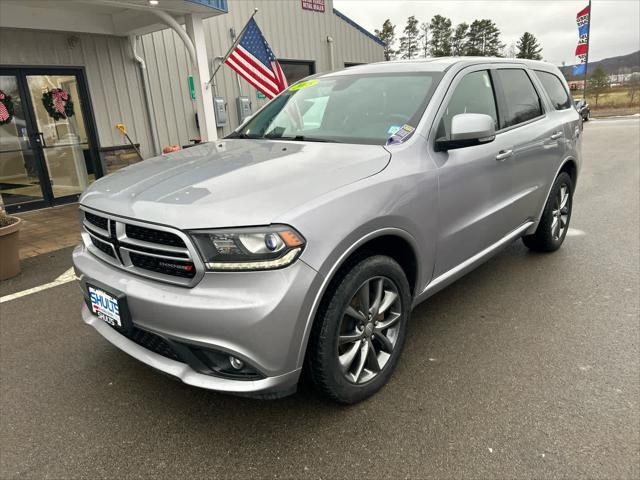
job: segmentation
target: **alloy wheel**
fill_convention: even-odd
[[[558,195],[556,196],[552,213],[551,234],[554,241],[557,241],[562,238],[568,225],[570,209],[570,193],[567,185],[563,184],[558,191]]]
[[[379,374],[386,366],[393,352],[399,337],[402,311],[401,301],[397,286],[390,278],[378,276],[367,280],[358,289],[347,306],[342,316],[338,337],[338,360],[342,373],[350,383],[360,384],[367,383]]]

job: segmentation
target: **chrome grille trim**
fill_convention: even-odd
[[[81,233],[85,247],[94,255],[109,264],[126,271],[140,276],[176,285],[187,287],[194,287],[204,276],[205,268],[190,237],[183,232],[174,228],[135,220],[110,214],[84,206],[80,206],[82,217],[82,229]],[[141,268],[134,265],[131,260],[129,253],[155,258],[165,259],[169,261],[194,263],[195,273],[194,278],[186,278],[175,275],[171,275]],[[140,240],[128,237],[126,233],[126,225],[133,225],[159,231],[170,233],[177,236],[184,242],[185,248]],[[85,212],[102,217],[107,219],[108,230],[105,230],[86,220]],[[115,257],[111,257],[93,245],[92,238],[104,245],[108,245],[114,253]],[[166,255],[144,251],[143,247],[158,252],[166,252]],[[118,245],[117,249],[111,242],[105,239],[112,239]],[[101,234],[106,238],[99,238]]]
[[[107,238],[110,237],[110,232],[99,227],[89,222],[85,219],[83,218],[82,222],[83,226],[86,230],[92,231],[100,234]]]

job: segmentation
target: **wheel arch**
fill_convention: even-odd
[[[539,209],[538,214],[533,225],[524,233],[527,235],[535,233],[539,223],[546,204],[556,179],[561,173],[568,173],[571,178],[573,183],[574,191],[577,182],[579,170],[577,160],[573,157],[566,157],[563,161],[552,178],[547,189],[547,193],[544,197],[542,204]]]
[[[397,261],[407,277],[410,287],[410,294],[413,299],[419,286],[419,279],[421,274],[418,245],[414,237],[404,230],[397,228],[390,227],[376,230],[361,237],[350,245],[328,269],[323,281],[317,292],[305,322],[303,339],[298,356],[298,366],[303,365],[311,330],[318,310],[332,282],[336,279],[343,269],[351,263],[356,258],[369,256],[377,254],[386,255]]]

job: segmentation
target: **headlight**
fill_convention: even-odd
[[[214,230],[190,232],[204,259],[205,264],[208,270],[220,271],[265,270],[281,268],[288,266],[299,256],[305,246],[305,238],[292,228],[287,226],[271,226],[269,227],[262,227],[227,230]]]

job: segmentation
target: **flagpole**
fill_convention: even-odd
[[[258,12],[259,8],[255,8],[251,16],[241,31],[236,37],[233,43],[225,55],[222,60],[215,69],[212,74],[209,80],[206,84],[206,88],[209,88],[217,72],[226,61],[241,39],[250,22]]]
[[[592,18],[592,4],[591,0],[589,0],[589,12],[587,34],[587,49],[585,61],[584,86],[583,84],[583,99],[586,104],[586,99],[588,76],[589,53],[590,49],[590,30]]]

